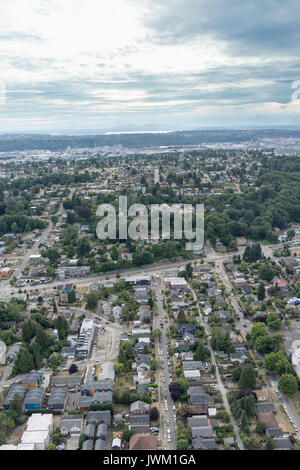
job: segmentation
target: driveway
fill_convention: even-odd
[[[67,439],[66,446],[65,450],[76,450],[78,447],[79,439],[79,435],[77,436],[72,436],[71,438]]]

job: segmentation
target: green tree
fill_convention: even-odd
[[[249,429],[249,422],[245,410],[243,410],[241,411],[240,420],[240,428],[243,433],[248,434],[249,434],[250,430]]]
[[[99,298],[98,293],[95,291],[90,291],[86,296],[86,308],[93,311],[96,310]]]
[[[56,314],[58,310],[57,311],[57,306],[54,298],[52,303],[53,307],[53,311],[55,315]]]
[[[181,378],[179,378],[174,382],[179,385],[182,393],[186,393],[189,386],[189,385],[188,381],[185,380]]]
[[[118,359],[119,362],[124,364],[128,362],[129,361],[133,362],[133,361],[135,357],[135,351],[133,345],[134,344],[130,341],[123,341],[125,342],[121,343],[119,352]]]
[[[271,282],[274,277],[274,272],[271,266],[267,265],[266,265],[259,267],[259,274],[261,278],[261,279],[265,280],[269,282]]]
[[[51,368],[54,370],[60,365],[61,361],[61,356],[62,355],[53,353],[51,356],[50,363]]]
[[[129,442],[131,437],[136,433],[127,426],[123,429],[122,434],[122,439],[121,437],[122,442]]]
[[[264,435],[266,434],[266,424],[264,422],[260,421],[258,421],[255,431],[257,434]]]
[[[56,445],[53,443],[51,443],[47,445],[45,449],[46,450],[56,450]]]
[[[288,240],[291,240],[295,235],[295,230],[293,229],[289,229],[287,232],[287,236]]]
[[[261,322],[258,322],[254,324],[251,330],[250,336],[254,341],[260,336],[268,335],[268,330],[265,324]]]
[[[59,339],[61,340],[66,339],[69,331],[69,325],[67,321],[64,316],[60,315],[59,314],[57,318],[55,321],[55,327],[58,331]]]
[[[252,390],[256,388],[256,375],[254,370],[253,367],[249,366],[242,369],[242,370],[238,384],[239,388],[242,390]]]
[[[242,368],[240,367],[235,367],[237,368],[233,369],[232,374],[232,379],[234,382],[238,382],[240,378],[242,370]]]
[[[153,330],[151,335],[155,342],[156,339],[160,340],[162,334],[161,330],[157,329],[155,330]]]
[[[188,450],[189,448],[189,443],[187,439],[179,439],[176,443],[176,449],[179,450]]]
[[[183,324],[186,323],[186,319],[185,314],[183,309],[180,309],[179,313],[178,314],[177,321],[179,324]]]
[[[66,438],[62,436],[61,431],[60,433],[60,428],[56,428],[53,432],[52,437],[52,442],[57,446],[61,444],[66,442]]]
[[[117,261],[119,258],[119,251],[117,246],[115,245],[111,248],[110,253],[110,255],[112,260]]]
[[[188,279],[191,279],[193,275],[193,268],[191,263],[189,263],[185,266],[185,270],[187,274]]]
[[[43,252],[43,257],[48,258],[52,266],[53,265],[57,265],[59,261],[61,256],[57,249],[53,248],[49,248]]]
[[[230,348],[230,343],[231,345],[229,333],[224,329],[221,327],[212,327],[211,332],[212,332],[211,345],[212,346],[214,350],[228,352]]]
[[[262,445],[259,439],[256,438],[258,437],[250,436],[249,437],[244,439],[243,442],[246,449],[253,450],[262,450]]]
[[[22,330],[22,337],[23,341],[28,342],[36,335],[37,323],[33,321],[30,319],[23,321],[21,326]]]
[[[206,349],[203,343],[199,342],[199,343],[194,354],[194,360],[197,361],[207,361],[207,360],[209,357],[209,353]]]
[[[184,418],[186,418],[192,416],[192,412],[190,406],[187,404],[182,404],[180,408],[178,408],[177,413],[180,416]]]
[[[50,335],[39,325],[36,330],[36,343],[39,347],[42,354],[43,353],[54,343],[54,338]]]
[[[280,347],[284,340],[283,335],[279,333],[279,334],[260,336],[256,339],[255,344],[255,346],[256,350],[264,354],[278,351]]]
[[[243,260],[250,263],[254,262],[260,259],[262,255],[261,245],[259,244],[254,244],[250,246],[248,246],[246,247],[243,255]]]
[[[281,351],[277,351],[279,352],[273,352],[265,356],[264,366],[268,371],[272,371],[277,373],[281,375],[285,372],[290,372],[291,370],[291,365],[284,353]]]
[[[278,389],[283,393],[289,396],[293,395],[297,392],[298,388],[298,383],[296,377],[291,374],[285,374],[280,377],[278,384]]]
[[[19,373],[23,373],[28,372],[34,369],[34,360],[32,355],[31,355],[26,347],[22,347],[19,352],[17,356],[13,367],[12,374],[15,375]]]
[[[9,410],[15,412],[17,416],[20,416],[22,414],[23,408],[23,402],[21,396],[17,393],[15,393],[9,405]]]
[[[270,436],[269,435],[266,439],[265,448],[265,450],[274,450],[275,448],[274,439]]]
[[[75,303],[76,301],[76,293],[74,289],[73,289],[69,292],[68,293],[68,303]]]
[[[86,435],[84,434],[86,433],[82,433],[79,438],[78,448],[79,447],[81,449],[84,442],[88,439]]]
[[[264,284],[261,283],[259,286],[257,294],[259,300],[263,300],[265,297],[265,289]]]
[[[269,313],[267,317],[267,325],[272,329],[280,329],[281,325],[281,320],[279,316],[275,313]]]
[[[42,362],[42,358],[40,352],[40,347],[37,345],[39,344],[34,343],[32,346],[32,352],[35,368],[37,370],[39,370],[41,368]]]
[[[13,233],[17,233],[18,231],[18,224],[17,226],[16,222],[13,222],[11,226],[11,232]]]
[[[77,253],[80,258],[88,255],[91,250],[91,247],[89,241],[86,239],[88,238],[82,238],[79,242],[78,246]]]

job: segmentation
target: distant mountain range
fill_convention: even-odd
[[[140,147],[189,145],[223,143],[229,142],[237,144],[252,141],[260,141],[267,138],[275,140],[281,138],[300,138],[300,127],[292,129],[283,128],[257,129],[210,129],[175,131],[143,131],[133,132],[127,131],[96,133],[92,135],[83,133],[67,134],[6,134],[0,135],[0,152],[27,150],[40,150],[63,151],[68,147],[73,148],[89,148],[107,146],[122,145],[129,148]]]

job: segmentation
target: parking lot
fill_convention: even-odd
[[[293,349],[293,342],[295,341],[299,341],[300,343],[300,322],[295,321],[291,321],[291,323],[288,327],[284,325],[280,330],[277,330],[277,332],[283,334],[285,338],[284,346],[287,352],[291,352]]]

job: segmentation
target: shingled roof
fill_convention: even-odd
[[[156,436],[147,434],[136,434],[131,437],[129,445],[130,446],[130,450],[155,450],[157,447],[158,441]]]

